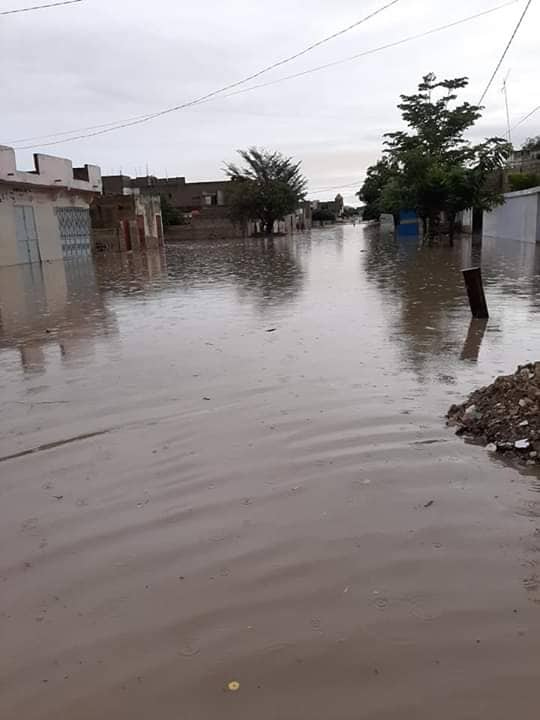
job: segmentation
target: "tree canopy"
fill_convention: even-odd
[[[445,214],[452,235],[456,213],[470,207],[489,209],[502,201],[501,189],[494,180],[497,170],[502,167],[511,149],[504,139],[496,137],[489,138],[474,146],[464,135],[481,116],[482,107],[465,102],[457,105],[458,92],[468,86],[468,78],[461,77],[439,81],[433,73],[423,76],[417,92],[411,95],[402,95],[398,107],[409,130],[386,133],[382,158],[368,169],[364,183],[357,196],[366,203],[364,219],[376,219],[383,213],[393,213],[396,217],[401,209],[415,209],[432,235],[437,232],[440,216]]]
[[[540,175],[535,173],[510,173],[508,176],[508,182],[511,192],[524,190],[540,186]]]
[[[160,197],[161,201],[161,206],[163,225],[166,227],[173,225],[185,224],[183,214],[173,207],[166,196],[163,193]]]
[[[307,183],[301,171],[301,163],[278,152],[272,152],[253,147],[238,151],[244,163],[241,168],[234,163],[226,163],[225,168],[226,175],[233,181],[229,198],[233,219],[244,223],[249,220],[262,222],[266,234],[272,234],[275,221],[283,218],[297,209],[305,194]]]

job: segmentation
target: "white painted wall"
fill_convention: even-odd
[[[21,171],[17,170],[15,151],[10,147],[0,145],[0,181],[37,186],[37,185],[72,189],[98,193],[102,192],[101,172],[99,167],[92,165],[87,165],[76,170],[84,175],[88,179],[75,179],[73,166],[70,160],[53,156],[41,154],[34,154],[34,170],[30,172]]]
[[[20,205],[33,206],[41,260],[44,261],[61,260],[63,257],[58,219],[55,212],[55,208],[75,207],[89,209],[89,197],[63,190],[27,189],[10,188],[9,185],[0,183],[0,266],[16,265],[20,263],[17,248],[15,217],[15,206]]]
[[[473,210],[474,209],[470,208],[465,210],[458,214],[458,219],[461,223],[463,232],[467,233],[471,233],[473,228]]]
[[[26,172],[17,170],[15,151],[10,147],[0,145],[0,266],[13,265],[20,263],[17,248],[15,218],[15,205],[31,205],[34,209],[34,213],[41,257],[42,261],[62,259],[62,249],[58,222],[54,208],[69,207],[76,207],[88,209],[92,197],[103,190],[100,167],[89,165],[74,169],[70,160],[42,154],[34,155],[34,171]]]
[[[505,201],[503,205],[489,212],[484,212],[483,221],[483,236],[509,240],[533,243],[540,243],[540,186],[522,191],[504,194]]]

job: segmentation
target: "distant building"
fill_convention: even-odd
[[[4,266],[63,259],[91,255],[90,204],[102,189],[100,168],[92,165],[74,169],[70,160],[42,154],[34,154],[34,171],[17,171],[15,152],[12,148],[0,145],[0,266]]]
[[[302,201],[297,209],[294,213],[287,214],[282,220],[277,220],[274,225],[274,233],[279,234],[293,234],[296,232],[301,232],[311,230],[312,226],[312,204],[308,201]],[[260,222],[249,221],[245,230],[245,235],[250,236],[263,234],[263,228]]]
[[[344,203],[343,197],[338,193],[333,201],[314,201],[311,203],[313,211],[320,211],[332,213],[337,220],[343,217]]]
[[[163,225],[160,196],[152,193],[144,193],[138,188],[130,186],[130,178],[121,175],[113,178],[103,178],[103,195],[95,200],[91,208],[91,220],[93,244],[95,251],[127,252],[158,248],[163,245]]]
[[[185,177],[163,178],[148,176],[133,178],[123,175],[103,176],[103,185],[104,197],[112,194],[124,196],[139,192],[141,198],[151,195],[161,197],[173,208],[184,216],[184,224],[167,227],[165,233],[167,241],[188,240],[209,240],[228,239],[255,235],[262,231],[258,223],[250,222],[244,227],[231,222],[229,214],[228,195],[233,181],[229,180],[192,182],[186,182]],[[311,229],[311,203],[303,202],[295,213],[286,216],[282,221],[276,222],[274,232],[289,233]],[[93,214],[93,225],[97,232],[99,220]]]
[[[527,151],[521,150],[514,150],[510,155],[507,165],[511,173],[536,173],[540,172],[540,149],[538,150]]]
[[[212,207],[223,207],[227,205],[227,192],[231,184],[231,180],[194,182],[186,182],[185,177],[163,178],[158,178],[154,176],[147,176],[132,178],[121,175],[117,176],[104,176],[104,193],[114,192],[119,193],[128,188],[136,188],[145,194],[149,193],[164,196],[172,207],[179,211],[186,213]]]

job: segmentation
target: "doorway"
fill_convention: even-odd
[[[34,209],[32,206],[15,206],[16,232],[17,248],[18,258],[20,263],[37,263],[41,261],[37,231],[35,220]]]

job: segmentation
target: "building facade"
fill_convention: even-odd
[[[17,171],[15,152],[12,148],[0,145],[0,266],[36,263],[91,255],[90,203],[102,190],[101,173],[99,167],[92,165],[74,169],[70,160],[42,154],[34,154],[34,171]]]
[[[232,222],[229,215],[228,197],[232,181],[228,180],[187,183],[185,177],[163,178],[148,176],[133,178],[123,175],[103,176],[104,199],[109,195],[140,193],[141,197],[155,196],[162,199],[172,208],[183,216],[183,223],[165,228],[165,237],[167,241],[193,240],[213,240],[239,238],[262,234],[260,223],[250,221],[244,226]],[[303,201],[296,212],[275,223],[274,232],[286,234],[311,229],[312,223],[311,203]],[[94,212],[92,213],[94,233],[99,232],[98,219],[94,220]],[[97,207],[104,201],[98,201]]]
[[[142,194],[150,194],[163,196],[173,208],[181,212],[187,213],[199,211],[205,208],[218,207],[223,207],[227,205],[227,192],[231,184],[230,180],[217,181],[187,182],[185,177],[159,178],[152,176],[147,176],[132,178],[122,175],[104,177],[104,193],[122,193],[127,188],[140,190]]]
[[[335,219],[338,220],[343,217],[344,205],[344,201],[341,194],[337,194],[334,200],[330,201],[322,201],[316,200],[311,203],[313,211],[319,211],[328,212],[334,215]]]
[[[106,193],[104,183],[104,194],[93,201],[90,213],[91,218],[93,249],[98,252],[103,251],[121,252],[142,251],[149,249],[155,249],[163,245],[163,223],[161,209],[160,195],[142,194],[138,188],[124,188],[122,193]]]
[[[531,151],[519,150],[512,151],[507,163],[509,172],[514,173],[540,173],[540,149]]]

